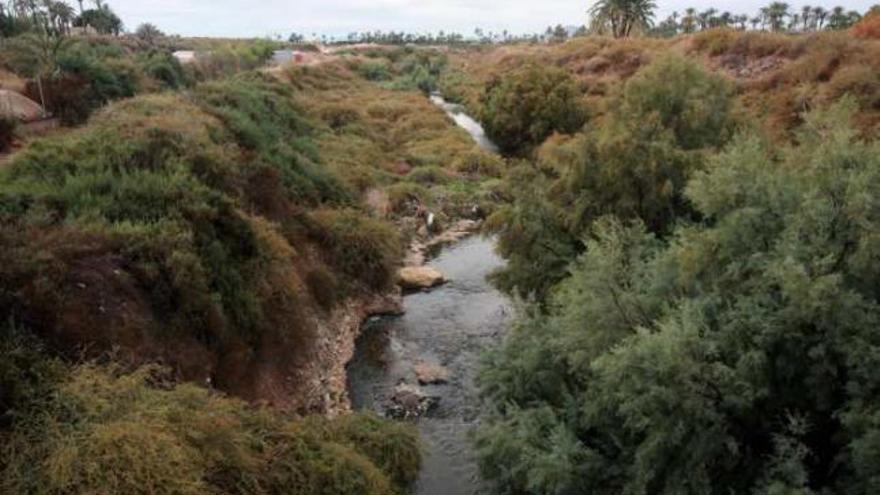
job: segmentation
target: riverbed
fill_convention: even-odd
[[[355,356],[348,366],[348,390],[353,408],[360,410],[373,410],[381,414],[386,411],[397,386],[401,384],[418,385],[414,367],[421,363],[438,366],[448,372],[448,382],[420,386],[423,392],[438,402],[425,416],[416,420],[423,452],[423,466],[414,492],[419,495],[474,495],[484,493],[469,436],[479,420],[479,401],[475,382],[481,353],[500,343],[512,316],[511,302],[488,282],[487,276],[505,263],[495,252],[493,238],[473,236],[443,249],[428,265],[444,273],[450,282],[437,289],[404,296],[404,316],[374,318],[365,323],[356,345]],[[430,100],[441,108],[485,150],[497,153],[497,148],[486,136],[480,124],[466,114],[461,106],[447,102],[435,93]]]
[[[482,237],[471,237],[442,251],[439,256],[427,264],[445,273],[451,282],[435,290],[408,295],[404,299],[405,315],[398,317],[374,318],[367,322],[357,343],[355,357],[349,366],[349,395],[355,409],[370,409],[382,413],[398,383],[417,383],[413,365],[423,362],[441,365],[450,372],[449,383],[421,387],[428,395],[439,398],[437,406],[417,421],[423,448],[424,463],[415,493],[423,495],[468,495],[482,492],[468,436],[478,419],[479,404],[474,383],[481,353],[500,342],[512,314],[511,303],[486,280],[487,275],[504,263],[495,252],[493,240]]]

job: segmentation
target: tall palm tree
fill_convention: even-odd
[[[696,18],[696,10],[693,8],[686,8],[685,15],[682,20],[682,30],[686,33],[691,33],[695,30]]]
[[[772,2],[766,9],[766,17],[772,31],[779,31],[783,29],[785,19],[790,16],[789,9],[789,4],[782,2]]]
[[[705,30],[713,26],[715,22],[715,16],[718,10],[714,8],[710,8],[705,11],[699,14],[699,21],[701,30]]]
[[[832,10],[829,16],[828,21],[828,29],[837,30],[845,28],[847,20],[845,9],[841,6],[835,6]]]
[[[812,7],[808,5],[804,5],[801,10],[801,19],[803,26],[802,30],[807,32],[809,25],[812,18]]]
[[[634,28],[646,29],[651,26],[656,6],[653,0],[598,0],[589,11],[595,28],[609,27],[614,37],[621,38],[630,36]]]
[[[762,23],[762,18],[758,16],[754,17],[753,17],[748,21],[751,25],[753,30],[756,30],[758,26]]]
[[[826,19],[829,13],[821,6],[817,6],[813,8],[813,21],[814,29],[819,30],[823,28]]]

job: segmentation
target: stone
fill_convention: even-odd
[[[401,383],[395,387],[394,391],[386,410],[386,416],[397,419],[415,419],[423,416],[428,413],[431,409],[437,405],[440,398],[429,396],[419,387],[411,384]]]
[[[447,383],[451,374],[448,369],[439,365],[425,362],[421,362],[416,364],[413,369],[420,385],[442,384]]]
[[[419,290],[432,288],[441,285],[447,281],[443,273],[436,269],[431,267],[422,266],[420,267],[411,266],[402,268],[398,272],[399,285],[406,290]]]

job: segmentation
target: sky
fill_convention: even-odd
[[[308,36],[312,33],[341,36],[353,31],[371,30],[421,32],[452,31],[468,35],[477,27],[497,32],[505,30],[517,34],[543,31],[548,25],[580,25],[586,23],[586,11],[590,2],[573,0],[260,0],[107,0],[130,31],[143,22],[151,22],[167,33],[188,36],[259,37],[281,35],[286,38],[293,31]],[[747,0],[657,0],[659,20],[671,13],[692,7],[702,10],[712,7],[737,13],[754,13],[771,1]],[[865,11],[880,0],[840,0],[827,2],[808,2],[828,8],[841,4],[848,10]],[[801,4],[789,1],[799,9]]]

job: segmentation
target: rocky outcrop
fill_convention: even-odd
[[[480,222],[473,220],[466,219],[458,221],[442,232],[433,236],[424,235],[421,239],[415,239],[411,244],[404,261],[404,266],[420,266],[424,264],[428,253],[441,246],[452,244],[461,240],[466,237],[471,235],[479,230]]]
[[[443,273],[434,268],[425,266],[416,267],[415,266],[401,268],[398,273],[398,278],[400,286],[405,290],[420,290],[432,288],[440,285],[446,282],[447,280]]]
[[[449,382],[450,373],[448,369],[437,364],[423,362],[419,362],[413,368],[420,385],[443,384]]]
[[[386,408],[386,416],[397,419],[415,419],[424,416],[433,408],[437,405],[440,399],[428,395],[418,386],[402,383],[396,387],[387,407]]]
[[[378,315],[398,315],[403,313],[402,298],[399,292],[388,294],[370,296],[349,301],[335,310],[319,329],[320,335],[312,359],[303,367],[297,370],[295,379],[305,381],[308,385],[301,397],[297,409],[314,411],[331,416],[350,411],[351,407],[347,391],[346,365],[354,356],[355,342],[360,333],[361,323],[371,316]]]

